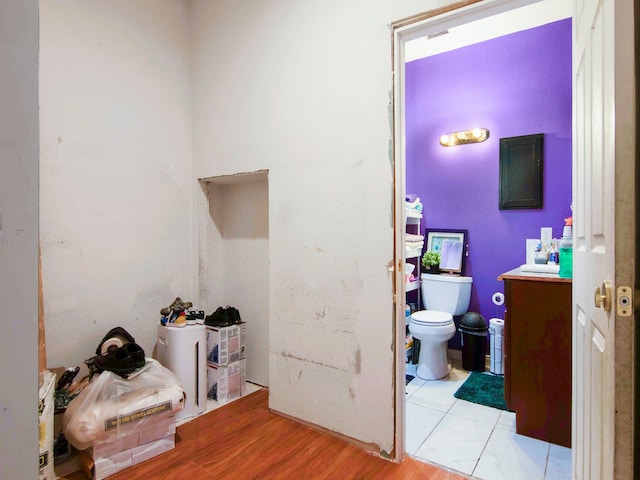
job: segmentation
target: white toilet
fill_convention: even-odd
[[[419,378],[433,380],[445,377],[449,372],[447,357],[447,342],[454,336],[456,329],[453,319],[453,315],[461,315],[467,312],[470,300],[472,281],[472,277],[447,275],[421,274],[421,283],[422,299],[426,310],[414,312],[410,317],[409,330],[412,336],[420,341],[419,359],[416,373]]]

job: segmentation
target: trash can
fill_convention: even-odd
[[[462,317],[459,326],[461,337],[463,368],[468,371],[477,371],[481,372],[485,371],[486,340],[488,329],[484,317],[478,313],[474,312],[467,312]]]

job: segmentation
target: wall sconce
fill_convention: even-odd
[[[475,128],[470,130],[455,132],[445,134],[440,137],[440,145],[448,147],[471,143],[479,143],[488,139],[490,135],[489,130],[484,128]]]

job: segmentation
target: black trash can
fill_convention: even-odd
[[[462,316],[459,326],[459,330],[461,333],[461,337],[463,368],[468,371],[477,371],[481,372],[485,371],[486,339],[488,333],[488,329],[484,317],[478,313],[474,312],[468,312]]]

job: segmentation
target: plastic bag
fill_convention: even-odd
[[[99,375],[76,397],[70,402],[63,416],[62,423],[64,435],[71,444],[79,450],[83,450],[95,444],[112,441],[125,436],[131,435],[145,428],[151,428],[159,422],[167,422],[184,408],[185,396],[180,382],[174,374],[155,360],[147,358],[145,369],[133,377],[125,379],[110,371],[104,371]]]

